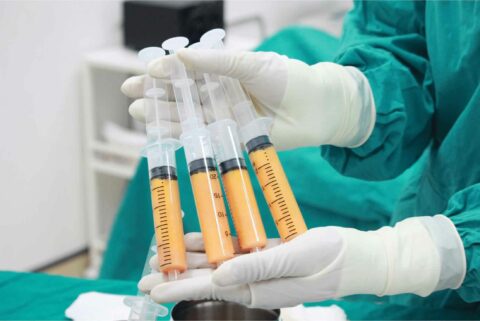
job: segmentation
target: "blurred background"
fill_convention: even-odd
[[[129,181],[134,173],[140,156],[139,151],[145,140],[142,126],[129,118],[128,111],[129,100],[120,93],[120,85],[129,76],[142,73],[144,65],[136,59],[136,50],[146,46],[157,45],[170,36],[182,35],[194,39],[210,28],[223,27],[227,29],[227,47],[237,49],[252,49],[288,25],[310,26],[335,37],[340,36],[343,17],[352,5],[350,1],[124,1],[105,1],[0,1],[0,118],[2,122],[0,130],[0,270],[41,271],[56,274],[93,277],[97,276],[112,225]]]

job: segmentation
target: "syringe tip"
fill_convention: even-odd
[[[178,280],[179,275],[179,271],[177,270],[172,270],[167,272],[168,281],[174,281]]]

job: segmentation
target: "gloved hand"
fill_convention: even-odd
[[[179,281],[173,282],[179,285],[178,290],[178,301],[182,299],[183,292],[196,291],[197,295],[203,295],[206,297],[215,298],[211,292],[201,294],[200,291],[210,291],[212,284],[211,277],[214,270],[215,266],[209,263],[205,251],[203,238],[201,233],[194,232],[185,234],[184,239],[187,252],[187,271],[179,275]],[[138,284],[138,288],[143,292],[147,293],[151,293],[152,289],[156,289],[162,284],[169,281],[167,277],[164,273],[159,272],[159,263],[157,255],[153,255],[149,261],[149,264],[153,272],[143,277]],[[232,237],[235,253],[237,256],[243,254],[238,241],[237,237]],[[276,246],[281,243],[281,239],[268,239],[267,244],[264,249],[268,249]],[[223,300],[236,301],[235,297],[229,298],[229,293],[236,297],[238,291],[232,290],[221,296]],[[177,301],[175,297],[170,297],[165,301],[159,300],[159,302],[168,302]],[[186,288],[181,284],[184,284],[188,287]]]
[[[224,263],[216,270],[191,270],[180,281],[166,282],[155,274],[144,277],[139,284],[141,290],[148,292],[154,300],[161,303],[182,300],[215,299],[233,301],[253,307],[274,308],[293,306],[302,303],[322,300],[356,294],[390,295],[404,293],[413,293],[424,297],[435,291],[450,288],[458,288],[462,283],[465,273],[465,256],[462,242],[452,222],[442,214],[431,217],[420,217],[410,218],[398,223],[393,227],[385,227],[375,231],[364,232],[349,228],[329,227],[312,229],[289,242],[271,248],[261,252],[241,255]]]
[[[265,116],[270,116],[273,120],[271,137],[277,148],[281,149],[328,144],[346,147],[354,147],[362,144],[370,136],[375,120],[375,108],[369,83],[362,73],[354,67],[345,67],[332,63],[320,63],[310,67],[302,62],[269,52],[237,52],[222,50],[183,49],[177,53],[178,57],[185,65],[187,69],[202,73],[213,73],[238,79],[251,96],[259,114]],[[152,61],[148,67],[148,73],[153,77],[161,78],[168,77],[172,61],[171,55]],[[122,92],[133,98],[139,98],[137,89],[142,87],[142,78],[132,77],[122,85]],[[129,110],[133,117],[140,119],[143,111],[142,101],[138,100],[131,105]]]
[[[148,77],[146,75],[134,76],[129,78],[122,84],[121,89],[124,94],[130,98],[136,99],[129,105],[129,112],[132,117],[140,122],[145,123],[145,112],[147,104],[152,104],[151,98],[144,98],[144,87]],[[167,109],[165,113],[160,114],[160,121],[159,125],[165,128],[169,128],[171,130],[171,134],[174,138],[178,138],[181,133],[181,128],[176,104],[174,100],[173,93],[168,93],[168,97],[169,101],[162,101],[158,100],[155,104],[160,104],[160,107]]]

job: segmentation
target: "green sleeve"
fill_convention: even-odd
[[[464,301],[469,302],[480,302],[480,184],[475,184],[454,194],[450,199],[448,205],[445,215],[450,218],[455,225],[460,236],[463,242],[466,258],[466,275],[463,284],[457,291]]]
[[[376,123],[369,139],[360,147],[351,149],[326,146],[322,148],[323,155],[336,169],[346,175],[371,180],[383,180],[398,176],[417,160],[431,140],[431,118],[433,110],[432,81],[424,35],[424,3],[413,1],[367,1],[355,3],[354,9],[347,15],[340,53],[335,60],[339,64],[356,67],[364,73],[371,86],[377,111]]]

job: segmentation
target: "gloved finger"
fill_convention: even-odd
[[[175,281],[168,281],[168,277],[165,273],[159,272],[155,272],[145,276],[139,281],[138,286],[139,290],[145,293],[149,293],[154,287],[165,282],[177,282]],[[211,269],[196,269],[192,270],[188,270],[180,274],[178,277],[179,280],[184,279],[190,279],[207,275],[211,275]]]
[[[177,57],[174,53],[173,55],[169,55],[161,57],[151,61],[148,65],[147,68],[149,75],[155,78],[167,78],[170,76],[176,61]]]
[[[204,252],[204,243],[202,235],[200,232],[192,232],[184,235],[185,246],[186,246],[187,251],[198,252]]]
[[[212,279],[214,283],[220,286],[228,286],[236,284],[243,284],[272,279],[287,277],[297,277],[306,276],[320,270],[331,263],[338,255],[339,249],[341,248],[342,240],[338,233],[331,229],[324,228],[322,229],[313,229],[304,234],[299,236],[288,242],[266,250],[237,257],[223,263],[215,272]],[[326,250],[312,262],[306,259],[310,256],[313,249],[325,247]]]
[[[200,252],[204,252],[205,250],[203,237],[201,233],[199,232],[190,232],[192,233],[187,233],[184,238],[187,251]],[[232,237],[232,240],[234,248],[235,253],[241,253],[241,250],[239,245],[238,240],[236,237]]]
[[[145,87],[147,83],[149,87],[153,86],[152,78],[147,78],[146,75],[140,75],[131,77],[124,81],[121,87],[121,91],[128,97],[135,99],[142,98],[145,96]],[[172,89],[171,82],[167,79],[156,79],[157,85],[163,87],[161,88],[166,90],[166,93],[157,99],[163,99],[167,101],[175,102],[175,98],[174,93]]]
[[[140,98],[142,99],[138,99],[131,103],[128,109],[130,116],[134,118],[136,120],[141,122],[145,122],[145,104],[144,99]]]
[[[160,111],[159,115],[159,119],[164,120],[175,122],[179,122],[178,112],[176,103],[174,102],[155,100],[147,98],[140,98],[131,103],[129,107],[129,112],[132,117],[137,120],[144,122],[145,120],[145,112],[151,110],[153,113],[154,108],[158,107]]]
[[[221,300],[237,302],[243,304],[249,304],[251,300],[250,291],[248,285],[235,286],[229,287],[218,287],[212,284],[211,277],[211,269],[210,272],[203,275],[198,275],[191,278],[187,278],[176,281],[161,283],[154,287],[150,292],[151,298],[158,303],[173,302],[184,300],[200,300],[204,299],[215,300]]]
[[[127,96],[131,98],[137,99],[138,98],[142,98],[144,94],[143,91],[144,91],[144,87],[145,75],[140,75],[142,76],[135,76],[131,77],[124,81],[122,85],[121,86],[121,91]]]
[[[208,262],[207,256],[205,253],[193,252],[187,252],[186,255],[187,259],[187,263],[188,269],[209,268],[215,268],[216,266]]]
[[[325,280],[326,282],[313,289],[309,286],[312,281],[308,278],[302,277],[299,278],[284,278],[262,281],[250,284],[250,290],[252,294],[252,301],[250,306],[254,308],[274,309],[290,307],[307,302],[314,302],[335,298],[335,286],[329,278]]]
[[[161,283],[166,282],[168,281],[168,277],[163,273],[159,272],[155,272],[142,277],[137,286],[139,290],[145,293],[149,293],[150,292],[152,288]]]
[[[159,270],[159,266],[158,255],[156,254],[149,259],[149,265],[152,270],[158,272]]]
[[[282,242],[280,238],[270,238],[272,239],[267,239],[267,243],[265,247],[261,250],[266,250],[277,246],[281,244],[282,244]]]

